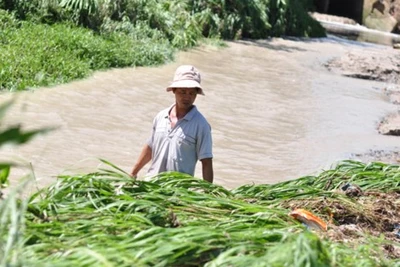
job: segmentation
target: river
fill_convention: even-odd
[[[177,54],[175,61],[160,67],[148,67],[117,69],[95,73],[90,78],[50,88],[42,88],[14,95],[9,93],[0,95],[1,101],[16,96],[16,103],[6,117],[6,124],[20,122],[27,129],[56,125],[57,130],[37,137],[27,144],[17,147],[9,146],[2,148],[0,158],[18,162],[23,165],[13,168],[12,177],[19,177],[33,171],[40,185],[46,185],[54,181],[57,175],[91,172],[102,166],[98,158],[103,158],[129,172],[150,132],[153,118],[157,112],[173,103],[173,94],[165,92],[165,87],[171,82],[175,69],[182,64],[194,64],[202,74],[205,96],[198,96],[195,104],[211,124],[214,144],[214,161],[215,183],[231,188],[250,183],[271,183],[316,174],[342,160],[350,158],[353,153],[364,153],[371,149],[397,149],[399,143],[396,137],[379,135],[376,129],[378,123],[387,114],[397,109],[382,92],[385,83],[344,77],[327,70],[322,64],[331,58],[339,56],[351,49],[361,49],[367,53],[371,49],[385,49],[381,46],[330,37],[310,40],[283,39],[279,38],[260,41],[227,42],[227,48],[203,47]],[[201,177],[201,164],[197,164],[195,176]],[[148,165],[139,173],[139,177],[144,176]]]

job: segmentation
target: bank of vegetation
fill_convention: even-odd
[[[312,8],[312,0],[217,0],[213,1],[191,0],[67,0],[0,0],[0,90],[18,91],[41,86],[49,86],[87,77],[93,71],[114,68],[157,65],[172,61],[176,51],[196,46],[205,40],[233,40],[242,38],[261,39],[276,36],[285,36],[319,37],[325,35],[324,29],[306,13]]]

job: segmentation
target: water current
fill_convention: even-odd
[[[363,49],[367,54],[370,49],[385,49],[381,46],[330,37],[316,40],[273,39],[253,42],[248,41],[228,42],[226,48],[202,47],[178,54],[173,62],[163,66],[117,69],[95,73],[88,79],[50,88],[41,88],[17,94],[5,93],[0,96],[0,101],[16,97],[16,103],[6,117],[6,124],[21,123],[26,130],[47,126],[56,126],[57,130],[37,137],[27,144],[18,147],[10,146],[2,148],[0,158],[18,162],[23,165],[13,168],[12,177],[19,177],[33,171],[40,185],[45,185],[55,181],[56,175],[92,172],[102,165],[97,158],[103,158],[129,172],[150,132],[153,118],[158,111],[172,104],[174,99],[173,94],[165,92],[165,87],[171,82],[175,69],[182,64],[194,64],[201,72],[206,96],[198,96],[195,104],[211,124],[214,144],[214,161],[215,183],[231,188],[250,183],[271,183],[316,174],[330,167],[340,160],[350,158],[353,153],[364,153],[371,149],[394,149],[399,143],[396,137],[379,135],[375,127],[383,116],[397,109],[382,93],[384,83],[345,77],[328,71],[322,63],[351,49]],[[201,177],[201,164],[197,164],[195,176]],[[139,173],[139,177],[145,176],[148,165]]]

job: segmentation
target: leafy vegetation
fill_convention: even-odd
[[[21,90],[29,87],[48,86],[86,77],[93,70],[130,66],[160,64],[171,58],[173,51],[160,41],[152,43],[143,39],[135,39],[125,34],[113,33],[99,35],[89,30],[65,24],[48,25],[44,24],[35,24],[28,22],[18,22],[11,16],[1,11],[0,28],[3,29],[0,36],[0,53],[2,57],[0,64],[0,89]],[[36,51],[29,54],[25,51]]]
[[[220,0],[207,1],[179,0],[120,0],[116,1],[102,0],[0,0],[0,54],[2,58],[0,65],[0,90],[16,91],[39,86],[49,86],[87,77],[92,71],[118,67],[158,65],[172,60],[176,50],[185,49],[198,45],[205,38],[238,39],[243,38],[262,39],[272,36],[290,35],[294,36],[317,37],[326,35],[323,28],[306,13],[311,4],[309,0],[234,0],[230,1]]]
[[[311,176],[271,185],[246,185],[230,191],[220,186],[177,173],[163,173],[150,182],[132,180],[130,176],[110,163],[102,160],[106,167],[95,173],[73,176],[61,176],[55,184],[34,194],[23,203],[13,199],[0,203],[0,219],[15,232],[0,231],[0,238],[9,242],[2,242],[3,264],[26,266],[272,266],[361,266],[400,266],[399,256],[395,253],[400,247],[395,226],[399,209],[400,166],[377,163],[366,164],[350,161],[343,162],[334,169],[326,171],[317,176]],[[328,232],[316,232],[309,230],[288,216],[290,209],[297,204],[306,207],[322,218],[328,218],[327,208],[335,215]],[[393,219],[386,221],[387,227],[383,230],[373,224],[390,217],[383,215],[376,217],[369,211],[377,192],[391,196]],[[349,182],[360,186],[364,193],[362,197],[353,198],[340,189],[342,185]],[[345,221],[352,215],[365,215],[366,223]],[[361,227],[358,232],[351,232],[349,227],[354,223]],[[384,207],[382,198],[380,204],[373,208]],[[348,208],[345,214],[340,213],[344,208]],[[7,205],[11,211],[5,212]]]

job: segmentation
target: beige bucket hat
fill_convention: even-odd
[[[197,88],[198,90],[198,94],[205,95],[201,86],[201,76],[199,72],[194,66],[188,65],[183,65],[179,67],[178,67],[175,73],[173,83],[172,81],[171,85],[166,88],[166,91],[172,91],[173,88]]]

